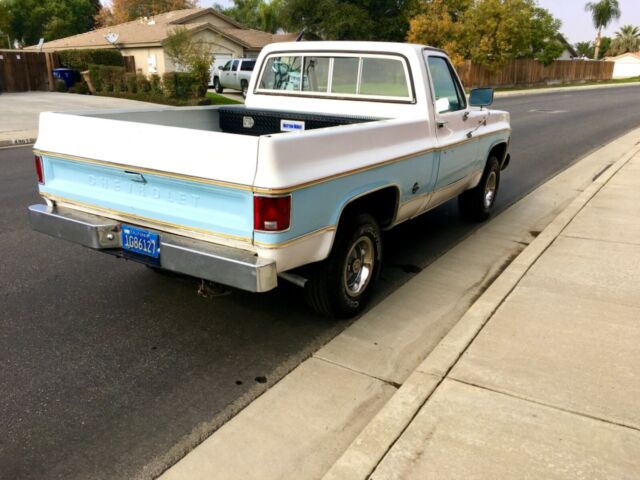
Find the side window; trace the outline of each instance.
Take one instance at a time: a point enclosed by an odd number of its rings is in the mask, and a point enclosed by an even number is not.
[[[229,71],[231,68],[232,62],[230,59],[224,66],[222,70],[225,71]]]
[[[442,57],[430,56],[427,59],[433,85],[435,99],[438,106],[438,113],[444,113],[457,111],[466,108],[466,100],[463,92],[456,78],[454,77],[452,69],[446,59]]]
[[[234,60],[232,66],[232,71],[236,71],[238,67],[239,61],[240,60]]]

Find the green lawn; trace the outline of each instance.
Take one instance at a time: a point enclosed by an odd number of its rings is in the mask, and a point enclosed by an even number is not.
[[[212,105],[222,105],[239,104],[244,103],[212,92],[207,92],[206,97],[212,101]]]

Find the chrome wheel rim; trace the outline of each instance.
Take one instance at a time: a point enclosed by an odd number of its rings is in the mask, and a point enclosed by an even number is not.
[[[375,259],[373,241],[367,236],[360,236],[354,243],[348,253],[345,265],[344,276],[344,286],[347,293],[350,297],[356,297],[362,294],[367,287],[373,274]]]
[[[491,171],[487,179],[485,186],[484,197],[483,196],[484,204],[484,208],[490,208],[494,201],[496,192],[497,182],[497,174],[493,171]]]

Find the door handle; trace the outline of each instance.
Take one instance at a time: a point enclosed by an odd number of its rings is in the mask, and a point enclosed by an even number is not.
[[[437,123],[437,127],[439,128],[441,128],[445,127],[448,123],[448,121],[444,120],[438,120]]]
[[[125,169],[124,173],[129,176],[131,180],[135,182],[140,183],[146,184],[147,182],[146,178],[140,173],[131,171],[126,171]]]
[[[469,111],[465,111],[463,115],[463,121],[467,121],[469,117],[470,113]]]

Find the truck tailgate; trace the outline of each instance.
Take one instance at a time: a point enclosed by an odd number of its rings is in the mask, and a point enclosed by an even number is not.
[[[172,231],[181,229],[250,242],[253,234],[253,211],[251,186],[255,175],[258,146],[258,139],[212,131],[139,123],[73,114],[45,113],[40,116],[40,135],[34,148],[43,158],[45,182],[39,189],[43,195],[71,205],[98,210],[115,218],[123,217],[140,223],[165,226]]]

